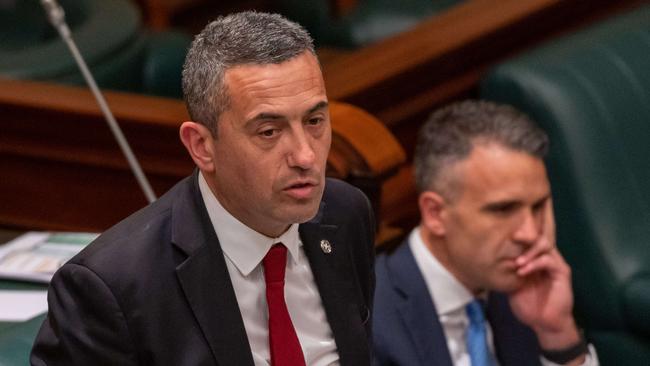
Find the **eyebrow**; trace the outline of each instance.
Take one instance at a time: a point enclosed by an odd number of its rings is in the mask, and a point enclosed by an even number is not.
[[[327,101],[321,101],[319,102],[307,111],[307,114],[311,114],[319,110],[327,108],[329,104],[328,103]]]
[[[503,200],[505,201],[500,201],[492,202],[488,203],[481,207],[481,211],[488,211],[501,210],[501,209],[513,207],[522,205],[522,202],[519,200]]]
[[[547,200],[551,198],[551,193],[548,193],[548,194],[541,198],[535,202],[534,201],[533,206],[544,204]]]
[[[521,205],[524,203],[519,200],[504,200],[502,201],[497,201],[488,203],[481,207],[481,210],[488,211],[505,208],[510,206],[511,207]],[[542,204],[551,197],[550,193],[532,203],[532,206],[536,206]]]
[[[285,116],[278,114],[274,113],[263,112],[248,120],[246,124],[249,124],[261,120],[276,120],[283,119]],[[306,115],[308,115],[325,108],[329,105],[327,101],[320,101],[310,108],[307,111]]]

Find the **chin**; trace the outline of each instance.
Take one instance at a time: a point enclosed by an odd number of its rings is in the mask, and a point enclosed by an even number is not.
[[[505,293],[510,293],[515,291],[522,287],[525,281],[514,273],[513,274],[504,276],[500,278],[493,282],[492,286],[490,286],[492,290],[494,290]]]
[[[319,205],[307,204],[293,209],[292,212],[287,215],[289,221],[293,223],[303,223],[309,221],[315,217],[318,213]]]
[[[304,213],[304,214],[300,216],[302,217],[296,222],[303,223],[311,220],[317,215],[319,206],[316,206],[316,207]]]

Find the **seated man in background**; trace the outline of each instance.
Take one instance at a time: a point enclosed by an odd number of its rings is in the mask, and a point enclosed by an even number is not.
[[[499,365],[503,366],[554,365],[594,365],[598,363],[593,347],[586,344],[574,320],[570,269],[555,246],[555,230],[550,187],[543,160],[548,148],[548,137],[525,116],[512,108],[483,101],[464,101],[435,112],[421,130],[414,158],[421,223],[394,252],[378,257],[376,264],[376,286],[373,331],[376,364],[408,366],[423,365]]]

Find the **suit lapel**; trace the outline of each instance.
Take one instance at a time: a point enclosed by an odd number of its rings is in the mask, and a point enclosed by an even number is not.
[[[189,257],[176,268],[178,279],[190,306],[219,366],[253,366],[253,359],[243,322],[222,251],[202,200],[198,186],[197,173],[187,185],[186,194],[172,207],[172,242]]]
[[[333,333],[340,359],[340,365],[369,365],[369,347],[362,319],[363,313],[360,289],[355,282],[356,278],[347,242],[337,226],[318,222],[322,214],[310,222],[300,225],[300,236],[314,276],[322,301],[328,321]],[[325,253],[321,247],[321,240],[327,240],[330,244],[332,249],[330,253]]]
[[[402,295],[403,300],[397,307],[404,328],[409,335],[417,353],[421,365],[437,365],[452,366],[451,358],[448,351],[446,339],[437,315],[436,309],[424,280],[416,263],[407,241],[406,240],[392,255],[388,257],[386,262],[388,275],[395,290]]]

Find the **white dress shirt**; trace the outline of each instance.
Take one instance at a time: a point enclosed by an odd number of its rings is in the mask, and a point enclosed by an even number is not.
[[[410,234],[408,242],[418,267],[424,278],[429,293],[436,308],[438,317],[447,341],[447,346],[454,366],[472,366],[465,342],[465,332],[469,324],[469,320],[465,310],[466,305],[474,300],[474,296],[439,262],[426,246],[421,236],[419,228],[416,227]],[[590,352],[581,366],[598,366],[598,360],[594,348],[589,344]],[[493,335],[489,322],[485,321],[487,341],[491,353],[495,355]],[[540,356],[542,365],[549,366],[561,366],[547,360]]]
[[[270,354],[268,340],[268,313],[264,275],[261,262],[272,245],[281,242],[288,248],[287,265],[285,276],[285,296],[287,307],[302,348],[307,365],[322,366],[339,364],[339,358],[336,346],[307,257],[304,252],[298,231],[298,224],[294,224],[278,238],[270,238],[255,231],[239,221],[223,208],[211,191],[203,175],[199,173],[199,187],[208,212],[221,246],[243,320],[247,336],[256,366],[270,365]]]

